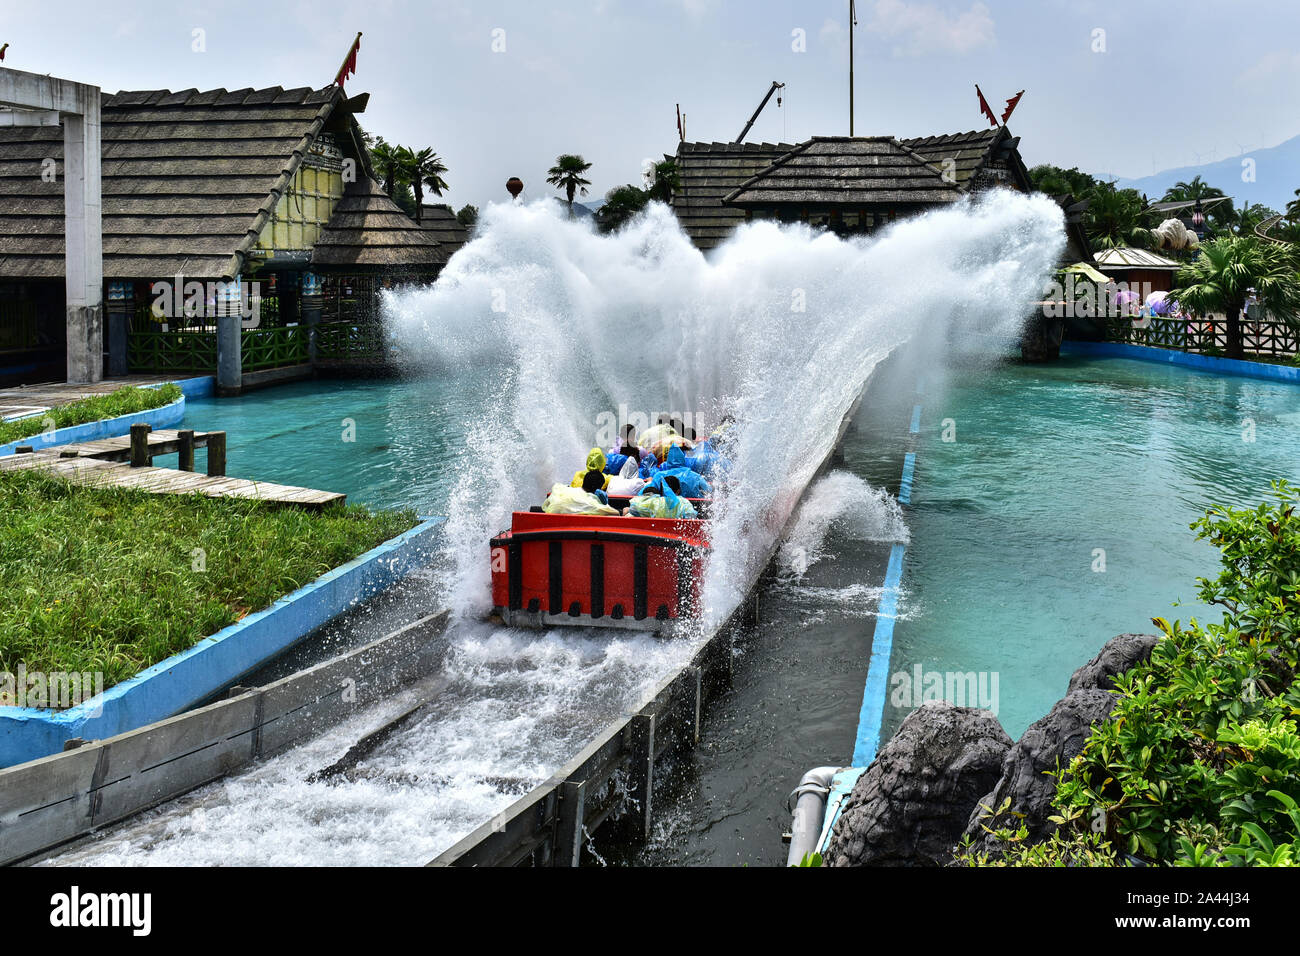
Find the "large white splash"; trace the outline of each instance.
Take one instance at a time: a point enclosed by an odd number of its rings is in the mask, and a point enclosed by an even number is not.
[[[607,237],[561,217],[553,203],[489,206],[479,223],[478,236],[455,255],[433,288],[389,295],[386,318],[414,363],[455,376],[483,392],[482,413],[464,452],[456,490],[448,505],[447,592],[455,611],[479,614],[489,606],[487,538],[508,525],[510,512],[541,501],[550,484],[573,475],[602,425],[622,408],[639,412],[680,411],[710,425],[726,410],[741,421],[732,480],[713,522],[714,551],[705,593],[706,621],[729,614],[767,556],[814,470],[830,451],[837,428],[877,364],[902,343],[913,339],[937,356],[955,331],[1014,340],[1065,242],[1061,214],[1050,198],[993,190],[981,198],[899,223],[876,236],[847,241],[803,227],[761,222],[747,225],[707,258],[691,245],[668,208],[656,204],[624,231]]]

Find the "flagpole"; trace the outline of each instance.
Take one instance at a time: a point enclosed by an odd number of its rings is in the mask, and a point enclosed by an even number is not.
[[[854,134],[854,33],[853,29],[855,22],[855,7],[854,0],[849,0],[849,12],[850,16],[849,31],[849,50],[850,54],[849,79],[850,117],[849,128],[849,134],[851,138]]]
[[[336,76],[335,83],[341,86],[342,84],[341,80],[347,79],[342,75],[346,69],[353,54],[354,50],[358,45],[363,33],[359,31],[353,43],[348,50]]]

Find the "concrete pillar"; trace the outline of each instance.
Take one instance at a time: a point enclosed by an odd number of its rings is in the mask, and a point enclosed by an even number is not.
[[[242,389],[242,317],[240,313],[239,290],[232,281],[228,286],[220,289],[217,294],[216,309],[218,355],[217,390],[219,395],[238,395]]]
[[[309,329],[309,361],[314,365],[317,360],[317,328],[320,322],[323,303],[322,290],[320,277],[310,272],[303,272],[302,277],[301,294],[300,298],[302,322]]]
[[[92,383],[103,379],[102,275],[100,99],[96,89],[94,95],[81,97],[83,109],[80,115],[68,114],[63,116],[64,139],[64,182],[66,265],[67,377],[68,383]]]
[[[134,284],[129,282],[109,282],[108,287],[107,316],[108,348],[109,360],[108,374],[115,377],[128,375],[128,346],[130,322],[134,312]]]

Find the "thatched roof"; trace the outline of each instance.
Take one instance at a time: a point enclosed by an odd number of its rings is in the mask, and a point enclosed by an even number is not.
[[[295,174],[310,144],[346,98],[336,86],[324,88],[156,91],[122,92],[102,97],[102,201],[103,271],[106,279],[156,278],[180,273],[199,279],[233,278]],[[0,278],[58,278],[64,275],[62,131],[59,127],[0,127]],[[58,181],[45,181],[40,174],[46,156],[57,161]]]
[[[744,210],[722,206],[722,198],[775,159],[795,148],[789,144],[723,143],[681,142],[674,158],[682,187],[674,191],[672,205],[682,227],[697,247],[708,250],[721,243],[745,219]]]
[[[448,204],[426,204],[421,207],[421,218],[419,222],[440,244],[445,255],[449,257],[469,240],[468,230],[459,220]]]
[[[816,137],[796,147],[722,198],[725,204],[747,208],[776,205],[841,205],[867,207],[941,204],[956,201],[962,195],[956,184],[945,179],[939,168],[929,165],[922,156],[888,136],[866,137]]]
[[[382,186],[367,175],[347,185],[343,197],[315,244],[311,261],[312,267],[342,267],[357,271],[434,272],[447,261],[447,255],[431,232],[416,223],[384,193]]]

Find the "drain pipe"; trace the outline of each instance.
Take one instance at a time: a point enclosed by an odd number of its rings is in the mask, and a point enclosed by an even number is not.
[[[806,855],[815,851],[820,840],[827,801],[834,775],[842,768],[835,767],[819,767],[807,772],[787,800],[787,810],[794,801],[790,844],[787,859],[787,866],[797,866]]]

